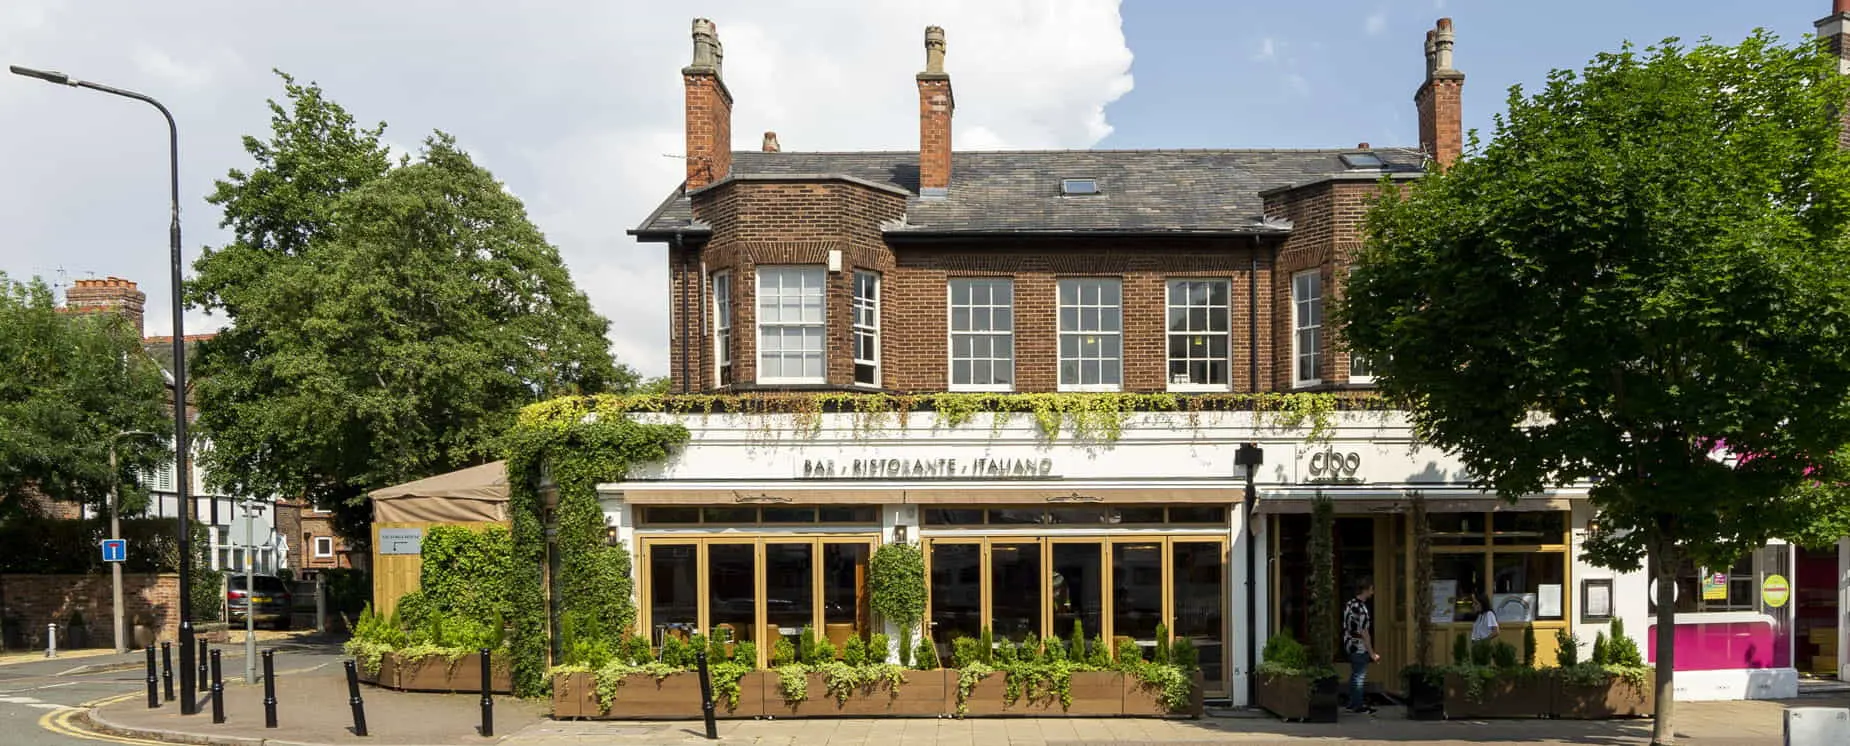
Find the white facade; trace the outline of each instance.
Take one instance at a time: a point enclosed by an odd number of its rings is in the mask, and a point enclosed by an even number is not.
[[[654,527],[640,524],[640,508],[656,506],[715,506],[878,505],[880,540],[954,540],[975,537],[1206,536],[1225,541],[1226,695],[1236,702],[1246,702],[1247,634],[1258,648],[1270,633],[1271,596],[1265,515],[1275,512],[1303,512],[1314,494],[1327,494],[1347,515],[1402,511],[1408,490],[1423,491],[1432,511],[1513,508],[1470,486],[1469,475],[1455,457],[1412,442],[1404,417],[1396,413],[1337,413],[1327,438],[1307,441],[1309,422],[1293,424],[1276,412],[1130,413],[1116,439],[1045,438],[1031,415],[995,416],[981,413],[954,427],[932,413],[911,413],[903,426],[894,415],[823,414],[812,428],[789,415],[637,415],[641,422],[680,422],[691,430],[691,441],[663,463],[634,465],[625,482],[599,485],[607,522],[621,540],[636,548],[638,539],[797,531],[783,528]],[[921,515],[937,506],[1042,505],[1058,506],[1218,505],[1229,508],[1220,526],[1111,528],[1097,525],[985,526],[979,529],[925,526]],[[1264,450],[1264,463],[1255,476],[1258,497],[1254,529],[1248,532],[1241,506],[1245,480],[1233,457],[1241,442],[1257,442]],[[1570,489],[1523,500],[1522,508],[1575,510],[1575,534],[1584,534],[1584,489]],[[1257,619],[1249,626],[1245,594],[1247,541],[1260,559],[1255,590]]]

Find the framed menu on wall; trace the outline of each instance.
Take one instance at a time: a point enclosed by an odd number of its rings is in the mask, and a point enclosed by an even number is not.
[[[1608,622],[1612,617],[1612,581],[1609,577],[1601,579],[1586,579],[1582,581],[1582,598],[1581,610],[1583,622],[1592,623]]]

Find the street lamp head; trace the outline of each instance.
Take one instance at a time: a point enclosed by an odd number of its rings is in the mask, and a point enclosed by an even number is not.
[[[72,85],[71,77],[61,72],[40,70],[10,64],[9,70],[15,74],[27,77],[36,78],[50,83],[64,85]]]
[[[1235,455],[1235,464],[1250,469],[1263,464],[1263,450],[1256,443],[1242,443],[1238,448]]]

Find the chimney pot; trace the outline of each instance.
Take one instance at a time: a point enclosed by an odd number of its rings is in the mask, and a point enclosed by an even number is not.
[[[925,31],[926,67],[925,72],[929,74],[944,74],[944,57],[946,49],[946,40],[943,28],[938,26],[928,26]]]
[[[762,143],[762,152],[780,152],[780,146],[777,135],[774,131],[766,131],[764,135]]]

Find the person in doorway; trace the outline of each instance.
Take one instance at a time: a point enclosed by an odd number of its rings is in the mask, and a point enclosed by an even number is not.
[[[1471,642],[1476,642],[1495,638],[1500,631],[1500,625],[1495,613],[1491,609],[1487,600],[1482,594],[1476,594],[1472,596],[1473,610],[1477,615],[1470,636]]]
[[[1343,646],[1351,664],[1350,692],[1348,708],[1353,713],[1373,713],[1376,709],[1367,705],[1364,699],[1364,687],[1369,665],[1381,659],[1373,646],[1371,613],[1368,603],[1375,592],[1371,578],[1362,578],[1357,582],[1355,596],[1346,604],[1343,615]]]

